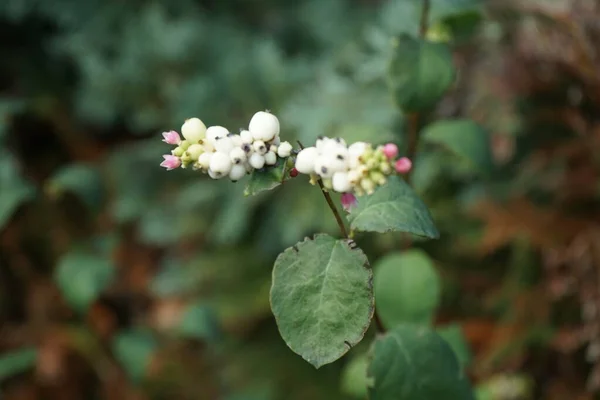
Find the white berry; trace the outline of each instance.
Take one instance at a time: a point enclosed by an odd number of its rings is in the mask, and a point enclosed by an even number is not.
[[[198,160],[199,156],[204,152],[204,149],[202,145],[198,144],[191,144],[186,151],[191,158],[191,159],[195,161]]]
[[[343,193],[347,192],[351,190],[352,186],[348,178],[348,174],[344,172],[337,172],[333,174],[332,181],[333,190],[337,192]]]
[[[247,160],[246,159],[246,154],[244,150],[239,147],[235,147],[230,151],[229,155],[231,160],[233,164],[240,164]]]
[[[277,160],[277,156],[275,152],[269,152],[264,156],[265,158],[265,163],[268,165],[272,165],[276,164]]]
[[[198,160],[198,164],[204,169],[209,169],[212,156],[215,153],[204,152],[199,156]]]
[[[265,163],[265,157],[257,153],[253,153],[250,158],[249,161],[250,165],[255,169],[262,169]]]
[[[278,148],[277,152],[279,157],[284,158],[289,157],[291,153],[292,149],[292,145],[289,142],[285,141],[287,142],[282,142],[278,147]]]
[[[224,175],[220,174],[221,173],[216,173],[210,169],[208,171],[208,175],[213,179],[219,179],[223,178]]]
[[[232,164],[228,154],[217,152],[212,155],[209,168],[213,171],[215,175],[219,176],[223,176],[229,174]]]
[[[246,130],[242,130],[240,133],[240,137],[241,137],[243,143],[247,143],[250,144],[252,143],[254,139],[250,131]]]
[[[295,164],[295,168],[301,173],[305,174],[309,174],[314,172],[315,164],[318,154],[316,147],[307,147],[299,152],[297,156]]]
[[[214,146],[216,151],[222,153],[229,154],[230,151],[234,148],[234,144],[231,138],[226,136],[224,137],[218,137],[214,142]]]
[[[196,118],[192,118],[185,121],[181,128],[181,132],[185,139],[192,143],[197,143],[201,140],[205,138],[207,130],[206,126],[200,119]]]
[[[206,131],[206,137],[208,141],[215,143],[216,139],[219,138],[226,137],[229,133],[229,131],[225,128],[221,126],[210,126]]]
[[[318,157],[315,162],[314,167],[314,171],[311,171],[319,175],[320,177],[325,178],[331,178],[334,172],[330,167],[328,162],[329,160],[325,157]]]
[[[237,181],[246,175],[246,168],[241,164],[237,165],[233,165],[230,172],[229,173],[229,178],[233,181]]]
[[[254,151],[262,155],[266,154],[268,150],[266,145],[262,140],[258,140],[253,143],[253,147]]]
[[[235,147],[240,147],[243,145],[243,141],[240,135],[234,135],[230,134],[229,136],[231,140]]]
[[[279,121],[276,116],[268,112],[258,111],[252,118],[249,124],[249,130],[254,138],[254,139],[259,140],[269,141],[276,137],[279,133],[280,129]]]
[[[361,176],[359,172],[355,170],[350,170],[349,172],[348,170],[347,177],[348,181],[353,185],[357,183],[360,180]]]

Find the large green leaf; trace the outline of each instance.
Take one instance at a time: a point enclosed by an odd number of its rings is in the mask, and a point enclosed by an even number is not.
[[[489,173],[492,167],[492,157],[490,139],[488,132],[472,120],[464,119],[458,120],[444,120],[435,122],[424,129],[421,135],[423,141],[443,146],[444,147],[465,160],[474,168],[484,174]]]
[[[397,104],[404,112],[410,112],[430,109],[439,101],[455,80],[455,69],[453,64],[452,55],[447,45],[440,43],[432,43],[419,39],[415,39],[407,35],[401,35],[394,43],[394,51],[389,70],[389,83]]]
[[[311,239],[307,239],[288,249],[279,255],[275,263],[270,297],[272,309],[281,335],[291,349],[317,368],[336,360],[345,354],[351,347],[360,342],[369,326],[373,314],[374,306],[372,287],[372,273],[365,255],[351,240],[339,240],[324,234],[320,234]]]
[[[88,308],[97,298],[105,287],[109,285],[114,277],[115,271],[113,264],[105,258],[86,252],[77,250],[69,253],[62,257],[55,272],[55,279],[66,301],[76,310],[82,313],[86,312]]]
[[[364,399],[368,396],[367,387],[367,370],[369,363],[369,358],[367,353],[363,353],[353,358],[344,368],[341,378],[341,391],[348,395],[358,399]]]
[[[287,159],[278,158],[278,160],[276,164],[272,166],[267,166],[260,170],[254,170],[246,187],[244,194],[247,196],[255,195],[263,191],[271,190],[282,184],[287,177],[286,168]]]
[[[376,340],[373,351],[372,360],[368,370],[368,376],[371,381],[369,389],[369,399],[375,400],[470,400],[474,398],[470,385],[466,377],[462,372],[454,353],[448,344],[430,328],[409,324],[403,324],[397,326],[386,334]]]
[[[371,195],[359,197],[357,206],[352,209],[348,216],[352,229],[362,231],[384,232],[395,231],[406,232],[430,238],[438,238],[439,234],[433,222],[428,209],[411,188],[400,177],[394,176],[389,178],[387,183],[379,188]]]
[[[0,230],[4,227],[21,204],[33,198],[35,193],[34,187],[20,176],[16,160],[10,153],[0,148]]]
[[[188,306],[183,313],[181,321],[178,327],[178,331],[181,336],[189,338],[211,341],[216,339],[218,334],[217,328],[218,326],[218,322],[214,310],[210,307],[201,303],[193,303]]]
[[[386,327],[391,328],[397,324],[404,322],[409,322],[419,324],[430,324],[440,300],[440,279],[430,259],[423,251],[417,249],[408,251],[388,254],[377,262],[374,267],[375,274],[374,289],[378,314]]]
[[[0,381],[25,371],[35,365],[37,359],[38,353],[37,349],[33,348],[22,348],[22,349],[5,352],[0,358]]]
[[[461,367],[466,367],[469,363],[471,359],[471,352],[461,326],[457,324],[452,324],[437,328],[437,333],[448,343],[455,353]]]
[[[158,347],[158,343],[150,331],[142,329],[131,329],[133,330],[124,331],[118,334],[113,340],[112,346],[115,356],[124,368],[129,376],[134,382],[138,382],[144,379],[147,373],[149,365],[154,354]]]
[[[90,165],[78,164],[73,164],[60,169],[51,179],[46,186],[48,191],[54,195],[59,196],[65,192],[71,192],[75,194],[91,208],[98,209],[102,203],[104,194],[102,181],[100,173],[97,169]]]

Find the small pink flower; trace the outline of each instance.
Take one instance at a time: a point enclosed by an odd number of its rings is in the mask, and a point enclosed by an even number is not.
[[[383,151],[383,152],[387,158],[391,160],[396,158],[398,154],[398,149],[397,145],[392,143],[389,143],[384,146]]]
[[[168,144],[175,145],[180,143],[180,138],[179,134],[175,131],[171,131],[162,133],[163,137],[163,142],[164,142]]]
[[[161,167],[165,167],[168,171],[177,168],[181,165],[181,159],[173,155],[163,155],[164,160],[160,165]]]
[[[411,170],[412,166],[412,164],[411,160],[406,157],[401,157],[403,158],[398,159],[395,164],[395,169],[398,173],[402,174],[406,174],[407,173]]]
[[[346,192],[348,193],[343,193],[341,197],[341,202],[343,207],[345,211],[349,212],[351,208],[355,206],[357,204],[357,200],[353,193]]]

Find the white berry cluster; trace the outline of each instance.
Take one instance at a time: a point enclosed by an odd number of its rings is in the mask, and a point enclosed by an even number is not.
[[[253,170],[276,164],[279,158],[288,158],[293,150],[289,142],[281,142],[279,136],[280,128],[279,121],[276,116],[268,112],[259,111],[252,117],[247,130],[243,130],[238,134],[230,133],[228,129],[221,126],[211,126],[207,128],[203,122],[197,118],[187,119],[180,129],[184,140],[180,140],[179,135],[174,131],[163,133],[164,142],[177,145],[170,155],[162,156],[166,159],[161,165],[169,169],[180,167],[185,168],[190,167],[208,174],[212,179],[219,179],[227,177],[233,181],[237,181]]]
[[[387,145],[374,148],[371,144],[363,142],[357,142],[348,146],[344,140],[339,138],[320,137],[316,142],[315,146],[302,149],[296,157],[295,167],[298,172],[311,175],[311,182],[314,183],[320,178],[327,189],[342,193],[352,192],[357,195],[372,194],[378,186],[385,184],[387,176],[394,172],[393,160],[397,153],[397,147],[395,153],[386,150]]]

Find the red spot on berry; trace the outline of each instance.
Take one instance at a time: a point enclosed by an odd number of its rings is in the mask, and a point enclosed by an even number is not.
[[[291,178],[297,177],[299,173],[297,169],[296,168],[292,168],[290,171],[290,177],[293,177]]]

